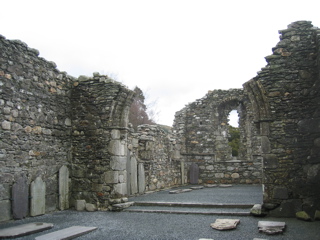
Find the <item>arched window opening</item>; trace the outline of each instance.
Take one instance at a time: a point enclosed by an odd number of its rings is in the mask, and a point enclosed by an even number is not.
[[[239,154],[240,136],[239,121],[238,112],[235,110],[233,110],[229,113],[228,118],[228,127],[229,133],[228,140],[228,144],[232,149],[232,155],[233,157],[237,157]]]

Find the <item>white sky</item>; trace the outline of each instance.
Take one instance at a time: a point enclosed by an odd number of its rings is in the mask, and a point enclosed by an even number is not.
[[[264,57],[273,53],[271,50],[279,40],[278,30],[285,29],[289,23],[299,20],[310,20],[314,26],[320,27],[320,0],[289,1],[285,0],[251,0],[232,0],[228,1],[206,0],[94,0],[87,1],[77,0],[0,0],[0,34],[9,39],[18,39],[28,44],[28,46],[39,50],[42,57],[57,64],[59,70],[64,71],[75,77],[82,75],[92,76],[93,71],[106,74],[133,89],[136,85],[142,89],[150,102],[156,101],[156,107],[159,112],[158,123],[172,125],[175,112],[180,110],[187,104],[203,97],[209,90],[218,89],[241,88],[243,83],[253,78],[260,69],[266,65]]]

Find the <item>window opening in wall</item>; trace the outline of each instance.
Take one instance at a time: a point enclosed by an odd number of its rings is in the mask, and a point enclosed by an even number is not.
[[[234,157],[238,156],[240,140],[240,134],[239,123],[238,125],[239,119],[238,114],[236,110],[232,110],[229,114],[228,119],[228,127],[229,133],[228,140],[228,144],[232,149],[232,156]]]

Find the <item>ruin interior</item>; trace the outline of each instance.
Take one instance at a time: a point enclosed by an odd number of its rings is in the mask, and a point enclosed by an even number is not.
[[[214,90],[177,112],[171,133],[156,125],[141,125],[136,133],[128,122],[129,108],[133,99],[133,92],[120,83],[97,73],[90,77],[82,76],[75,78],[57,69],[55,63],[39,57],[39,52],[18,40],[8,40],[0,35],[0,184],[0,222],[48,213],[74,206],[75,200],[84,199],[102,209],[107,209],[127,196],[184,184],[205,184],[220,183],[243,184],[263,184],[263,206],[271,216],[294,217],[297,211],[303,210],[313,215],[316,210],[320,210],[320,30],[307,21],[298,21],[289,25],[287,29],[279,31],[281,41],[272,49],[273,54],[266,57],[267,65],[252,79],[244,83],[242,89]],[[233,110],[237,110],[239,116],[240,146],[238,157],[232,156],[231,148],[228,144],[228,114]],[[35,197],[28,197],[37,193],[44,199],[42,208],[32,208]],[[16,213],[17,207],[26,209]]]

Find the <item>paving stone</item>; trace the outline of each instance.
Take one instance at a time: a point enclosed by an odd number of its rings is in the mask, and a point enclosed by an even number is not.
[[[28,212],[28,208],[29,204],[28,199],[28,190],[27,179],[25,175],[24,175],[20,177],[19,177],[16,183],[13,184],[12,191],[12,204],[13,218],[16,219],[22,219],[26,217]]]
[[[208,188],[212,188],[217,187],[219,186],[216,184],[205,184],[204,187]]]
[[[31,184],[31,195],[30,214],[32,216],[36,216],[45,214],[45,199],[46,189],[46,185],[41,178],[42,177],[37,177]]]
[[[53,232],[43,235],[36,237],[35,240],[55,240],[70,239],[75,238],[82,235],[86,234],[97,229],[97,227],[89,227],[78,226],[74,226]]]
[[[240,222],[240,220],[238,219],[217,219],[214,223],[210,224],[211,227],[218,230],[226,230],[235,229]]]
[[[270,235],[281,233],[284,231],[285,227],[285,222],[281,222],[267,221],[260,221],[259,220],[258,225],[259,232],[263,232]]]
[[[36,222],[38,223],[33,223],[25,224],[13,227],[2,229],[0,231],[0,238],[12,238],[19,237],[35,233],[43,231],[49,229],[53,227],[53,225],[52,223],[48,223]]]

